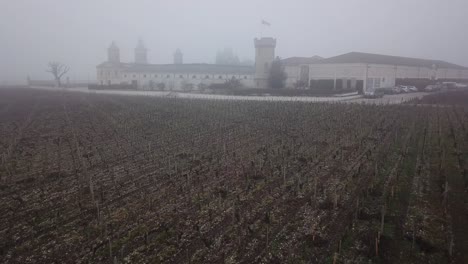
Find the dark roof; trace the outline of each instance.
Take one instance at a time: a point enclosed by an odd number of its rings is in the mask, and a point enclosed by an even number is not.
[[[420,67],[425,67],[432,68],[434,64],[438,68],[447,68],[462,69],[466,69],[466,67],[438,60],[432,60],[413,58],[394,56],[365,53],[353,52],[348,53],[325,59],[318,61],[317,63],[322,63],[326,64],[333,63],[364,63],[377,64],[398,65]]]
[[[312,57],[293,57],[287,58],[282,60],[283,64],[287,66],[295,66],[303,64],[310,64],[315,63],[323,59],[323,57],[318,56],[314,56]]]
[[[146,64],[124,63],[119,63],[103,62],[96,67],[101,68],[110,68],[119,67],[128,72],[149,72],[192,73],[202,73],[225,74],[254,74],[254,66],[234,65],[229,65],[207,64],[203,63],[185,64]]]

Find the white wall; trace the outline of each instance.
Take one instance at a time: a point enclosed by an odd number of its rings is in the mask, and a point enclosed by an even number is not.
[[[328,79],[363,80],[365,88],[368,80],[375,84],[375,79],[379,79],[378,83],[380,87],[390,87],[395,85],[395,78],[425,78],[429,79],[433,76],[439,79],[468,79],[468,70],[450,69],[439,69],[435,70],[423,67],[396,66],[392,65],[370,64],[311,64],[309,67],[309,82],[313,80]],[[234,77],[240,80],[245,87],[256,87],[254,74],[224,74],[202,73],[142,72],[125,72],[121,69],[117,67],[108,67],[104,68],[97,68],[97,83],[106,85],[109,84],[119,84],[124,83],[131,84],[133,80],[137,80],[139,87],[146,89],[150,86],[150,80],[155,84],[164,83],[166,87],[165,89],[182,90],[183,83],[192,83],[195,89],[200,84],[206,84],[207,86],[214,83],[222,83]],[[286,87],[293,88],[295,83],[300,79],[300,66],[286,66],[285,70],[288,77],[286,80]],[[179,78],[181,74],[183,78]],[[209,78],[205,78],[208,74]]]
[[[368,86],[367,81],[374,83],[380,83],[379,87],[390,87],[395,85],[396,79],[413,78],[424,78],[429,79],[433,76],[439,79],[468,79],[468,70],[448,69],[438,69],[435,72],[432,68],[421,67],[401,66],[377,64],[313,64],[309,66],[309,76],[310,80],[332,79],[351,79],[364,80],[364,87]],[[380,82],[374,80],[379,78]]]
[[[121,82],[122,76],[122,70],[119,68],[113,68],[108,67],[101,69],[97,68],[97,83],[106,85],[109,84],[117,84]]]
[[[285,87],[288,88],[294,88],[295,85],[298,80],[300,80],[300,66],[285,66],[284,68],[287,75],[287,78],[285,82]]]
[[[109,69],[99,70],[98,68],[98,84],[102,84],[107,85],[110,80],[110,84],[119,84],[123,83],[127,84],[131,84],[133,80],[136,80],[138,84],[138,88],[146,90],[151,89],[151,82],[153,86],[156,90],[157,85],[161,83],[165,84],[165,90],[183,90],[186,84],[193,86],[193,89],[197,89],[201,83],[208,86],[211,84],[222,83],[233,78],[238,79],[246,87],[253,87],[254,82],[254,78],[253,74],[224,74],[202,73],[185,73],[163,72],[124,72],[120,70],[113,70]]]

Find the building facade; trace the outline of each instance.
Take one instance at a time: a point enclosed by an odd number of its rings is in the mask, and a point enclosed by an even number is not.
[[[283,59],[282,63],[287,76],[285,83],[286,88],[346,90],[355,90],[364,91],[403,84],[423,83],[443,81],[468,81],[468,68],[443,61],[391,56],[356,52],[352,52],[329,58],[313,57],[295,57]],[[139,41],[135,50],[135,63],[124,63],[120,61],[120,50],[113,41],[108,50],[108,57],[107,61],[97,66],[97,80],[99,85],[114,85],[118,84],[131,85],[137,89],[152,90],[194,90],[207,88],[214,84],[222,84],[236,79],[245,88],[268,88],[268,78],[271,66],[275,56],[276,39],[268,37],[254,38],[255,56],[255,66],[206,64],[202,63],[183,64],[183,53],[178,48],[174,54],[173,64],[149,64],[147,56],[147,50],[142,41]]]
[[[231,65],[224,65],[200,63],[183,64],[183,53],[178,48],[174,54],[174,59],[173,64],[149,64],[147,57],[147,50],[141,39],[135,49],[135,59],[134,63],[125,63],[120,61],[120,54],[118,46],[113,42],[108,49],[108,58],[106,62],[102,63],[97,66],[97,83],[100,85],[130,85],[138,89],[147,90],[173,90],[177,91],[190,90],[201,90],[209,87],[214,84],[222,84],[236,79],[243,87],[250,88],[259,87],[266,88],[269,68],[274,58],[274,52],[276,40],[272,38],[262,38],[254,40],[256,51],[256,57],[255,66]]]
[[[282,64],[284,68],[287,78],[285,82],[285,88],[295,88],[304,89],[308,88],[309,78],[309,65],[317,62],[323,59],[322,57],[318,56],[314,56],[312,57],[293,57],[287,58],[282,60]]]
[[[438,60],[430,60],[393,56],[364,53],[353,52],[321,60],[307,65],[309,68],[309,88],[320,88],[340,90],[343,89],[353,89],[365,91],[377,88],[391,87],[395,85],[447,81],[468,81],[468,68],[458,65]]]

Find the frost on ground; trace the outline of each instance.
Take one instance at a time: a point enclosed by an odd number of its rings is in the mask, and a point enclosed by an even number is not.
[[[366,99],[359,95],[355,94],[348,94],[345,96],[323,97],[303,97],[273,96],[269,95],[261,96],[241,96],[227,95],[205,94],[186,93],[173,91],[130,91],[108,90],[89,90],[85,87],[63,89],[47,87],[30,87],[36,89],[56,90],[97,94],[109,94],[118,95],[141,96],[177,98],[198,99],[221,100],[231,100],[254,101],[286,101],[309,102],[336,102],[382,104],[393,104],[405,102],[417,98],[421,98],[427,93],[415,93],[407,94],[387,95],[383,98],[373,99]]]

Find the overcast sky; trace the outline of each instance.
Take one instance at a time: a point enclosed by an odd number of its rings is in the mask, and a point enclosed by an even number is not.
[[[55,60],[71,66],[70,79],[95,79],[95,66],[106,59],[106,50],[113,39],[119,45],[122,61],[133,61],[133,49],[141,36],[149,50],[149,62],[154,63],[172,63],[172,55],[176,48],[182,49],[185,63],[200,62],[213,63],[217,51],[226,47],[232,48],[241,59],[254,59],[253,38],[263,35],[277,38],[276,54],[281,57],[318,55],[328,57],[348,52],[355,51],[443,60],[468,66],[468,0],[230,0],[31,0],[0,0],[0,81],[24,80],[28,74],[35,79],[50,78],[44,70],[48,61]],[[261,19],[271,22],[271,27],[261,26]]]

